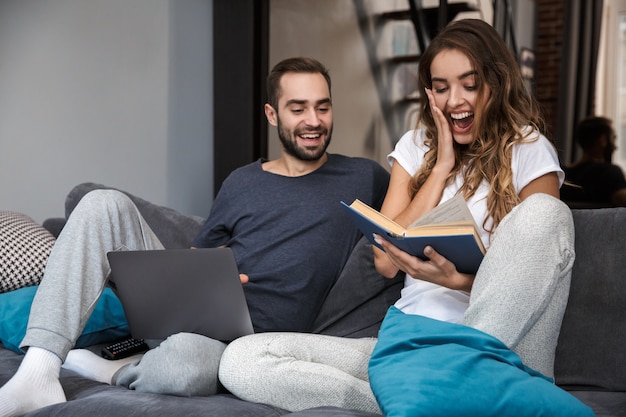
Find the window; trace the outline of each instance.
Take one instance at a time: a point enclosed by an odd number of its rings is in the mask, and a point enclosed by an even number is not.
[[[603,30],[596,84],[596,114],[611,118],[614,122],[614,126],[617,136],[616,143],[618,148],[613,157],[613,162],[619,165],[626,171],[626,0],[605,0],[605,7],[603,21]]]

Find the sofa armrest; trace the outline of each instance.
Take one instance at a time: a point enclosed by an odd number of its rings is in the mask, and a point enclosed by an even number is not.
[[[575,243],[576,257],[572,272],[570,294],[561,329],[556,353],[555,368],[555,379],[558,384],[565,387],[577,387],[584,389],[618,391],[626,391],[626,374],[623,367],[626,362],[626,320],[624,320],[624,306],[626,306],[626,246],[626,208],[609,208],[607,209],[586,209],[572,210],[575,226]]]

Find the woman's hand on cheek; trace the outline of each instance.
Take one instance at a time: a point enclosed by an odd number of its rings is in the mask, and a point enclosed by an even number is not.
[[[432,90],[425,89],[429,102],[430,109],[436,126],[438,137],[438,150],[437,163],[443,165],[449,172],[453,168],[455,160],[453,145],[453,137],[448,120],[442,111],[442,110],[437,107]]]
[[[437,284],[455,290],[471,291],[474,276],[457,272],[455,265],[447,259],[438,253],[430,246],[426,247],[424,255],[429,259],[425,261],[415,256],[408,254],[382,238],[376,239],[383,247],[388,257],[394,265],[412,277]]]

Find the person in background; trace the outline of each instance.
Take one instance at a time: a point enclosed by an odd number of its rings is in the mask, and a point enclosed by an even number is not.
[[[571,211],[559,198],[559,190],[564,178],[554,146],[542,133],[544,126],[537,103],[526,88],[515,58],[493,27],[481,20],[469,19],[453,22],[434,38],[421,57],[418,73],[419,91],[425,91],[420,120],[415,130],[406,132],[388,158],[392,167],[390,185],[380,212],[405,227],[436,206],[458,194],[464,197],[476,223],[480,227],[487,252],[476,275],[459,273],[454,265],[430,246],[425,249],[426,262],[399,249],[380,236],[376,238],[385,250],[374,248],[376,269],[384,276],[391,277],[399,270],[406,272],[405,287],[394,307],[407,314],[419,315],[445,322],[460,323],[493,336],[519,355],[525,364],[549,377],[553,376],[555,350],[568,296],[574,253],[574,228]],[[373,338],[349,339],[320,335],[288,333],[268,333],[242,337],[229,345],[223,355],[219,373],[221,382],[234,394],[246,400],[271,404],[293,411],[319,406],[337,406],[377,413],[381,412],[369,384],[368,363],[378,340]]]
[[[616,149],[615,141],[616,135],[610,118],[596,116],[591,116],[580,121],[576,128],[575,139],[582,149],[582,155],[578,161],[564,168],[565,173],[566,185],[563,189],[561,197],[565,202],[587,203],[596,205],[600,207],[626,207],[626,179],[623,171],[619,166],[612,163],[612,157]]]
[[[327,69],[318,61],[308,58],[290,58],[277,63],[268,76],[268,103],[264,106],[268,122],[277,128],[282,146],[282,154],[275,160],[262,159],[236,170],[225,180],[212,206],[207,220],[193,243],[194,247],[231,247],[238,264],[255,331],[310,331],[316,317],[361,235],[339,203],[359,198],[376,207],[380,207],[388,186],[389,173],[375,161],[328,153],[333,127],[331,80]],[[62,365],[92,379],[141,391],[187,396],[214,394],[218,388],[217,369],[225,343],[195,334],[181,333],[171,336],[141,357],[110,362],[84,349],[72,349],[107,282],[109,270],[106,252],[124,247],[130,250],[163,249],[162,245],[129,198],[117,190],[98,190],[87,193],[73,211],[51,252],[44,275],[32,306],[27,331],[21,345],[26,352],[18,371],[0,390],[0,417],[17,416],[48,405],[67,401],[58,377]]]

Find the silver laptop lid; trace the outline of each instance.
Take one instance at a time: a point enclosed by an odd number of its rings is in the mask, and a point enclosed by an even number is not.
[[[115,286],[127,317],[131,334],[134,338],[151,339],[164,339],[173,334],[181,332],[188,332],[200,334],[222,341],[229,342],[241,336],[253,333],[251,320],[235,260],[231,250],[227,248],[215,248],[211,249],[188,249],[108,252],[107,256],[111,267],[111,281]]]

